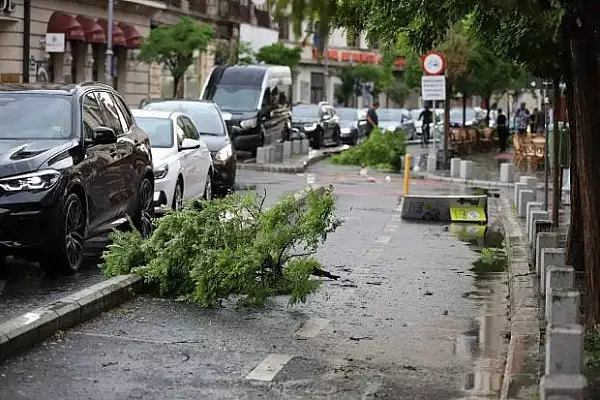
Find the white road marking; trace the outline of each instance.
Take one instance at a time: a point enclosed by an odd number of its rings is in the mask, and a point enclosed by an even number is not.
[[[328,324],[329,320],[323,318],[316,317],[310,318],[296,331],[295,336],[299,338],[313,338],[319,334]]]
[[[400,213],[402,210],[402,201],[395,209],[396,212]]]
[[[401,219],[401,215],[397,214],[393,214],[391,217],[391,220],[394,221],[400,221]]]
[[[365,251],[365,256],[372,257],[378,257],[381,255],[382,251],[382,249],[378,248],[370,248]]]
[[[316,179],[316,174],[312,173],[308,174],[306,174],[306,183],[309,185],[311,185],[315,183]]]
[[[268,356],[246,376],[246,379],[252,380],[267,381],[272,381],[275,377],[283,368],[293,357],[289,355],[283,354],[272,354]]]
[[[398,225],[394,225],[390,224],[385,226],[384,227],[384,232],[394,232],[398,229]]]
[[[388,243],[391,239],[391,237],[387,236],[378,236],[375,240],[376,243]]]
[[[6,281],[1,281],[0,279],[0,295],[1,295],[3,291],[5,286],[6,286]]]

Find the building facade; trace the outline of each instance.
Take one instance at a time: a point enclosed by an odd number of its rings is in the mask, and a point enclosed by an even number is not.
[[[100,2],[92,0],[31,0],[30,10],[26,10],[26,0],[1,0],[0,11],[0,82],[8,83],[29,82],[44,82],[67,83],[92,80],[106,81],[105,55],[107,48],[107,27],[108,1]],[[161,25],[173,25],[184,15],[194,16],[197,20],[211,24],[215,30],[215,42],[237,43],[240,23],[271,24],[269,13],[251,6],[247,0],[120,0],[114,2],[114,20],[112,40],[114,57],[110,70],[114,87],[125,97],[129,105],[136,106],[146,97],[171,97],[173,89],[169,72],[159,65],[150,65],[137,61],[140,45],[153,27]],[[203,82],[214,63],[215,45],[211,45],[209,51],[198,55],[196,62],[189,70],[184,83],[186,97],[198,96]]]

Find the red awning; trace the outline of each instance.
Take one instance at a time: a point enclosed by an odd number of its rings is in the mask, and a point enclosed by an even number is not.
[[[113,46],[121,46],[126,47],[125,35],[123,31],[117,24],[113,23]],[[97,23],[101,26],[105,33],[105,35],[108,30],[108,23],[106,19],[102,18],[97,20]]]
[[[52,14],[48,22],[47,29],[47,33],[65,33],[65,40],[72,40],[85,41],[85,37],[84,30],[80,23],[72,16],[59,11],[52,12]]]
[[[85,34],[85,38],[88,43],[99,43],[106,44],[106,36],[103,28],[99,25],[95,19],[82,16],[78,15],[76,19],[83,28]]]
[[[121,28],[124,33],[126,42],[126,47],[131,49],[135,48],[139,48],[141,46],[143,37],[136,28],[128,24],[124,23],[118,23],[119,27]]]

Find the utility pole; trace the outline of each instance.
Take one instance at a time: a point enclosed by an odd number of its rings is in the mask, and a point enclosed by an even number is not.
[[[107,30],[107,47],[105,55],[105,83],[112,86],[113,81],[112,77],[113,55],[113,35],[114,13],[114,0],[108,0],[108,7]]]
[[[326,35],[324,39],[323,53],[324,61],[324,86],[323,95],[324,99],[323,100],[327,102],[329,101],[328,95],[329,91],[329,70],[328,47],[328,35]]]

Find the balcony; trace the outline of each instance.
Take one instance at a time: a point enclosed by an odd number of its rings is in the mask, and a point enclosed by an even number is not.
[[[189,10],[192,12],[203,14],[207,14],[207,0],[188,0],[189,6]]]
[[[163,0],[163,1],[167,6],[176,8],[181,9],[182,1],[183,0]]]
[[[257,26],[271,29],[271,18],[268,11],[265,11],[256,9],[255,12],[257,22]]]
[[[229,4],[229,16],[228,14],[229,19],[239,22],[246,23],[250,23],[251,20],[250,15],[250,7],[242,5],[238,2],[232,0]]]

